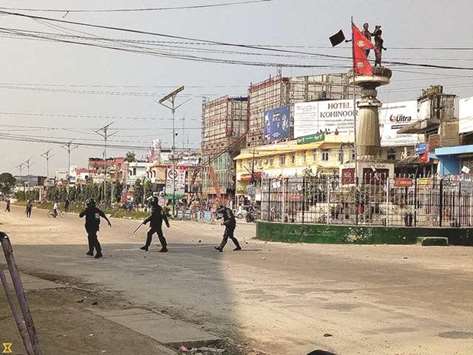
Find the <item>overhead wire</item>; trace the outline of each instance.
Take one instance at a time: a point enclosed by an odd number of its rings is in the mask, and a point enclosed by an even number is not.
[[[65,13],[102,13],[125,12],[149,12],[173,10],[181,10],[198,9],[230,6],[263,3],[271,2],[273,0],[247,0],[243,1],[239,1],[215,3],[211,3],[195,5],[191,5],[160,7],[132,8],[99,9],[69,9],[65,8],[61,9],[45,8],[44,9],[38,8],[22,8],[0,7],[0,9],[4,10],[17,11],[40,12]]]

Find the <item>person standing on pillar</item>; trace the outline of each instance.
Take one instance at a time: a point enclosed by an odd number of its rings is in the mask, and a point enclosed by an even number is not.
[[[158,202],[158,198],[154,197],[151,202],[151,215],[143,221],[144,226],[150,221],[150,228],[147,234],[146,244],[139,249],[143,250],[148,251],[152,241],[153,234],[157,233],[162,247],[160,251],[164,253],[168,251],[167,246],[167,242],[164,236],[162,229],[162,222],[164,221],[167,227],[170,228],[170,225],[167,216],[165,212],[161,207]]]
[[[231,209],[221,205],[216,212],[222,216],[217,218],[223,218],[223,223],[222,223],[225,227],[223,238],[220,246],[214,248],[222,253],[229,238],[232,240],[235,245],[234,251],[238,251],[242,249],[238,241],[234,236],[234,232],[236,227],[236,220],[234,215]]]
[[[87,207],[79,214],[80,218],[86,216],[85,224],[85,228],[88,236],[88,240],[89,250],[85,255],[93,256],[94,248],[96,252],[95,258],[97,259],[103,257],[101,246],[98,240],[97,232],[99,232],[100,218],[104,218],[108,223],[111,228],[111,223],[103,211],[96,207],[96,202],[91,198],[87,203]]]
[[[372,34],[369,29],[369,25],[368,23],[364,23],[363,26],[363,32],[362,32],[366,39],[370,41],[371,43],[371,38]],[[368,57],[370,52],[370,49],[365,49],[366,57]]]
[[[381,66],[382,60],[382,50],[387,50],[384,46],[384,41],[382,37],[382,32],[381,27],[380,25],[376,25],[373,33],[374,39],[375,65],[376,66]]]

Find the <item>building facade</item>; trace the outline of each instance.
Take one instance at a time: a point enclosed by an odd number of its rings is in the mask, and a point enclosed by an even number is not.
[[[250,84],[248,92],[249,111],[248,120],[248,131],[246,145],[250,147],[262,145],[269,142],[264,138],[265,122],[265,115],[268,111],[282,107],[287,106],[289,110],[289,126],[292,126],[293,108],[293,104],[303,102],[327,100],[352,99],[354,92],[353,85],[350,85],[350,76],[344,72],[340,74],[329,74],[309,76],[287,77],[276,76],[255,84]],[[289,134],[288,139],[294,138],[292,134]],[[355,93],[359,93],[359,89],[355,89]]]

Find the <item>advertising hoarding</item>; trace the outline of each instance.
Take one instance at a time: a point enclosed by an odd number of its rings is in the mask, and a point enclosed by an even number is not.
[[[353,134],[354,118],[354,105],[353,100],[331,100],[327,101],[322,101],[299,103],[294,104],[294,138],[315,134],[320,132],[325,133]]]
[[[385,103],[379,109],[379,120],[380,124],[381,146],[401,146],[416,145],[422,142],[421,136],[414,134],[397,134],[398,130],[417,121],[418,120],[417,111],[417,101],[401,101],[403,102]]]
[[[168,167],[166,175],[166,182],[165,189],[167,196],[173,193],[174,180],[175,182],[175,193],[181,195],[185,193],[186,177],[186,169],[178,167],[175,169]]]
[[[459,100],[459,133],[473,132],[473,97],[469,97],[467,98],[463,98]]]
[[[274,142],[284,140],[289,138],[290,134],[290,111],[289,106],[283,106],[278,108],[266,111],[264,115],[265,121],[265,129],[264,134],[266,142]]]

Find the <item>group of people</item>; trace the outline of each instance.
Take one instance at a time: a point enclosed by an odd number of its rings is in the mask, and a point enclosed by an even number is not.
[[[374,44],[375,62],[375,66],[381,66],[382,54],[382,50],[387,50],[384,46],[384,41],[382,37],[382,30],[380,25],[376,25],[373,32],[370,31],[368,23],[364,23],[363,28],[363,34],[370,42],[374,37]],[[366,56],[368,57],[370,49],[366,49]]]
[[[101,218],[105,219],[111,228],[111,223],[103,211],[97,207],[95,201],[92,199],[87,202],[87,207],[79,214],[80,218],[85,217],[85,227],[88,237],[88,243],[89,249],[86,254],[90,256],[94,256],[94,251],[96,259],[103,257],[102,250],[97,234],[99,230]],[[168,252],[167,243],[162,227],[163,221],[169,229],[170,225],[167,215],[158,202],[158,198],[154,197],[151,201],[151,215],[142,222],[143,225],[150,224],[145,244],[140,250],[148,251],[150,247],[154,234],[157,234],[161,245],[160,252],[164,253]],[[235,245],[234,251],[238,251],[242,249],[234,233],[236,226],[236,219],[231,209],[221,205],[217,211],[221,216],[225,230],[221,244],[214,248],[221,253],[230,238]]]

